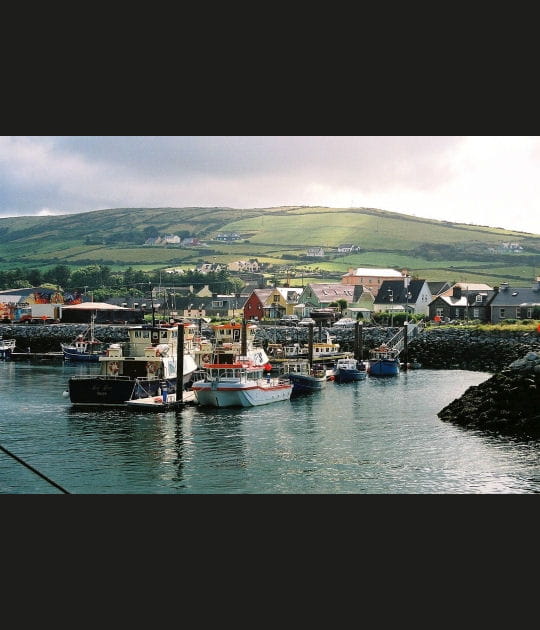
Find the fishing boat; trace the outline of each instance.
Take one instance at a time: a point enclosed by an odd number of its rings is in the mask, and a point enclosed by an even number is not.
[[[287,361],[291,359],[306,358],[309,356],[309,348],[296,342],[288,344],[274,343],[269,343],[267,347],[267,352],[270,359],[278,362]]]
[[[106,351],[106,344],[95,337],[94,332],[94,324],[95,316],[93,313],[90,325],[84,332],[80,334],[70,343],[60,343],[65,360],[81,362],[97,362],[100,356],[104,356]]]
[[[399,374],[400,368],[399,351],[396,349],[391,347],[384,343],[381,344],[381,345],[370,350],[369,369],[370,376],[391,376]]]
[[[292,392],[292,385],[270,374],[272,366],[264,349],[255,344],[256,325],[236,322],[217,324],[212,326],[215,338],[211,354],[204,355],[205,361],[202,365],[201,377],[193,382],[191,386],[198,404],[212,407],[255,406],[289,399]]]
[[[292,361],[292,360],[282,364],[283,370],[282,377],[290,382],[293,387],[292,395],[309,392],[320,391],[326,385],[327,379],[327,370],[321,366],[311,366],[308,360],[300,360]]]
[[[197,368],[194,356],[195,325],[179,323],[174,325],[160,324],[132,326],[128,329],[129,343],[111,343],[103,356],[98,357],[99,373],[72,377],[68,381],[68,393],[71,403],[75,406],[127,406],[130,401],[162,395],[162,390],[166,388],[169,395],[175,394],[178,401],[183,401],[185,390]]]
[[[354,382],[355,381],[365,380],[367,376],[367,372],[365,364],[352,357],[338,358],[333,369],[334,381],[338,383]]]
[[[216,352],[222,355],[230,355],[228,361],[233,357],[241,355],[250,361],[255,365],[260,365],[267,366],[266,369],[271,369],[270,360],[265,350],[257,343],[255,338],[258,326],[255,324],[244,322],[231,321],[230,323],[214,324],[211,325],[214,339],[211,351],[207,351],[201,355],[202,363],[209,363],[212,358],[212,353]]]
[[[264,365],[254,363],[245,357],[238,357],[234,363],[210,363],[204,365],[205,370],[203,379],[193,382],[191,388],[195,393],[196,400],[199,405],[215,407],[246,407],[257,406],[290,399],[292,391],[292,385],[277,377],[272,377]]]
[[[4,339],[0,335],[0,358],[5,359],[10,358],[11,354],[14,350],[16,341],[15,339]]]
[[[329,333],[326,330],[326,341],[312,342],[312,357],[313,361],[320,362],[331,360],[335,360],[340,357],[347,356],[340,348],[340,344],[333,341]]]

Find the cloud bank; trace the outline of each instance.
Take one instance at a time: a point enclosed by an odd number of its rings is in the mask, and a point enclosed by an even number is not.
[[[424,217],[540,233],[539,195],[537,177],[540,158],[540,144],[537,137],[482,136],[238,136],[4,136],[0,138],[0,216],[63,214],[119,207],[178,207],[197,206],[264,207],[286,205],[318,205],[334,207],[372,207]]]

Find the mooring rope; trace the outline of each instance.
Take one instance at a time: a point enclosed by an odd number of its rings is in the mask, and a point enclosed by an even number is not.
[[[65,494],[70,494],[68,491],[36,469],[17,456],[1,445],[0,446],[0,450],[1,450],[14,459],[42,478]]]

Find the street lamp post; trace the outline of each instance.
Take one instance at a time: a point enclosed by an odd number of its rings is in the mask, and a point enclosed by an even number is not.
[[[392,289],[388,289],[389,299],[390,304],[392,305],[393,303],[393,291]],[[391,306],[391,327],[393,327],[393,310]]]

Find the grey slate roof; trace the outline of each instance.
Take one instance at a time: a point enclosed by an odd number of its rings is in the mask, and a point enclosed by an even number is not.
[[[518,306],[523,304],[530,305],[540,305],[540,283],[535,283],[534,287],[500,287],[499,291],[492,301],[491,306],[501,307],[504,306]]]

